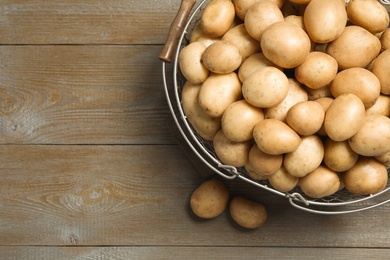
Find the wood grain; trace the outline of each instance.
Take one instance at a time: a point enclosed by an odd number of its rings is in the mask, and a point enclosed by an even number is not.
[[[55,46],[51,45],[38,46],[0,46],[0,143],[75,144],[125,144],[172,143],[173,139],[165,124],[170,117],[162,84],[161,64],[158,60],[159,46],[135,45],[137,46],[85,45],[72,46],[66,45]]]

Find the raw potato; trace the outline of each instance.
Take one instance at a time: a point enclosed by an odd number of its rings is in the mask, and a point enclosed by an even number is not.
[[[221,128],[221,117],[213,117],[206,113],[200,106],[198,101],[198,97],[201,86],[201,84],[193,84],[189,82],[186,82],[183,87],[182,92],[182,105],[184,113],[190,123],[194,128],[197,133],[204,139],[209,141],[213,140],[215,135]]]
[[[372,34],[364,28],[357,26],[351,25],[346,27],[338,38],[328,44],[327,49],[327,53],[337,60],[339,66],[339,70],[355,67],[360,67],[364,68],[368,66],[378,55],[381,49],[380,40],[376,36]]]
[[[241,82],[244,82],[252,73],[261,68],[263,68],[269,66],[276,67],[281,70],[283,70],[281,68],[277,67],[274,63],[270,61],[265,57],[263,53],[259,52],[251,55],[244,61],[243,62],[239,68],[238,73],[239,78]]]
[[[361,155],[366,156],[377,156],[381,155],[390,151],[390,118],[385,116],[379,115],[366,115],[362,126],[358,132],[353,136],[349,140],[349,144],[353,151]]]
[[[303,20],[303,16],[297,15],[289,15],[285,17],[285,21],[288,22],[292,23],[299,26],[300,27],[305,31],[306,31],[306,30]]]
[[[334,100],[334,98],[330,97],[324,97],[314,100],[317,102],[321,105],[325,112],[325,114],[330,105]],[[316,134],[320,136],[327,136],[326,132],[325,131],[324,124],[322,124],[321,128],[318,130]]]
[[[325,113],[324,109],[323,109],[322,105],[317,102],[313,101],[306,101],[304,102],[300,102],[291,107],[287,113],[286,117],[286,121],[289,126],[293,129],[300,135],[305,135],[303,136],[311,135],[315,134],[322,126],[324,121]]]
[[[256,144],[253,144],[249,152],[249,155],[248,162],[251,166],[252,171],[254,171],[256,175],[263,176],[270,176],[274,174],[282,165],[283,161],[283,155],[279,154],[280,155],[273,155],[265,153],[261,150],[260,150]]]
[[[330,92],[330,87],[328,84],[327,86],[317,89],[313,89],[306,87],[305,88],[308,95],[308,99],[312,101],[314,101],[321,98],[328,97],[332,97],[331,90]]]
[[[327,134],[332,140],[337,141],[343,141],[348,139],[355,135],[361,128],[363,126],[365,118],[365,108],[363,103],[360,98],[353,94],[343,94],[334,99],[334,100],[330,105],[325,114],[324,124],[324,128]]]
[[[350,22],[354,24],[362,27],[374,34],[382,32],[388,27],[389,23],[389,15],[384,5],[382,5],[379,1],[375,0],[376,1],[370,0],[350,0],[347,6],[347,15]]]
[[[229,105],[241,98],[241,83],[238,78],[237,74],[234,72],[226,74],[213,74],[208,77],[203,83],[200,90],[199,95],[199,105],[205,112],[211,116],[216,117],[221,117],[224,112]]]
[[[244,167],[250,178],[254,180],[260,181],[267,180],[269,176],[258,173],[259,172],[255,170],[253,165],[249,162],[248,162]]]
[[[222,116],[221,126],[226,136],[231,140],[235,142],[241,142],[251,140],[253,137],[253,129],[256,124],[260,121],[264,119],[264,114],[262,109],[251,105],[243,99],[231,104],[225,111]]]
[[[260,227],[266,222],[267,216],[267,212],[266,207],[262,204],[252,200],[250,200],[240,196],[235,196],[231,201],[229,207],[229,211],[232,218],[238,225],[244,228],[251,229],[255,229]]]
[[[390,115],[390,96],[384,95],[380,95],[374,104],[374,105],[367,109],[366,110],[366,114],[371,115],[381,115],[389,117]]]
[[[366,69],[357,67],[346,69],[337,74],[334,79],[330,85],[330,90],[333,96],[336,97],[340,96],[342,94],[350,93],[355,95],[360,98],[363,102],[366,109],[374,105],[380,94],[381,87],[379,79],[373,73]]]
[[[281,192],[288,192],[295,188],[299,182],[299,178],[292,175],[288,173],[288,172],[283,165],[275,173],[271,175],[268,179],[272,187]]]
[[[292,152],[297,149],[301,142],[300,136],[291,128],[285,123],[276,119],[264,119],[257,124],[254,129],[253,135],[256,143],[259,148],[264,152],[268,154],[275,155],[287,153]]]
[[[339,190],[341,183],[339,176],[336,172],[331,170],[325,166],[320,166],[316,169],[300,179],[299,185],[303,192],[308,196],[314,198],[321,198],[332,195]]]
[[[267,58],[278,66],[284,68],[294,68],[302,63],[310,52],[311,48],[311,42],[309,37],[301,27],[292,23],[283,21],[284,22],[277,22],[267,27],[267,28],[263,33],[260,42],[261,48],[263,53]]]
[[[300,145],[293,151],[284,155],[283,166],[287,169],[288,173],[296,177],[302,177],[315,170],[321,163],[323,159],[324,155],[324,147],[322,142],[320,138],[316,135],[312,135],[308,136],[302,136]]]
[[[312,0],[307,6],[304,13],[303,17],[306,30],[311,39],[315,42],[320,43],[326,43],[331,42],[339,37],[346,25],[347,21],[347,14],[345,8],[345,3],[341,4],[339,0]]]
[[[243,21],[245,20],[245,15],[249,8],[257,2],[260,1],[264,1],[264,0],[232,0],[235,7],[236,15],[237,17]],[[276,3],[279,8],[281,8],[284,4],[286,0],[270,0]],[[269,0],[265,0],[266,1],[270,1]]]
[[[289,87],[289,82],[287,76],[281,71],[277,68],[268,66],[268,67],[260,68],[254,72],[243,82],[242,87],[242,92],[243,96],[247,102],[254,106],[262,108],[269,108],[274,106],[280,103],[287,96]]]
[[[386,153],[375,157],[375,159],[384,164],[384,166],[388,169],[390,169],[390,152],[388,152]]]
[[[217,156],[221,161],[222,163],[236,167],[241,167],[245,165],[248,161],[249,152],[252,146],[250,141],[236,142],[232,141],[226,137],[222,129],[214,136],[213,142],[213,146],[215,150]]]
[[[387,184],[388,178],[388,173],[385,166],[381,163],[375,159],[370,157],[361,157],[358,161],[354,166],[344,174],[344,182],[345,188],[353,194],[362,195],[374,194],[383,190]]]
[[[197,42],[199,42],[203,44],[207,47],[213,43],[220,40],[222,38],[218,37],[217,38],[211,37],[211,36],[204,33],[202,27],[200,23],[197,23],[194,28],[191,34],[190,39],[190,43]]]
[[[381,88],[381,93],[386,95],[390,95],[390,72],[389,74],[390,68],[390,49],[381,53],[375,60],[372,66],[372,67],[371,71],[377,76],[380,82]]]
[[[209,71],[220,74],[225,74],[233,72],[240,66],[242,61],[242,57],[239,50],[236,46],[229,42],[220,40],[222,41],[217,41],[206,48],[203,53],[201,57],[204,65]]]
[[[202,55],[207,46],[199,42],[195,42],[191,43],[182,49],[179,55],[179,63],[180,69],[186,79],[190,82],[196,84],[204,82],[209,75],[209,71],[202,62]]]
[[[324,144],[324,162],[326,166],[333,170],[337,172],[343,172],[348,170],[354,166],[360,156],[352,150],[349,145],[347,140],[338,142],[331,139],[327,138]]]
[[[390,28],[387,28],[381,35],[380,39],[381,45],[381,51],[384,51],[390,49]]]
[[[215,179],[207,180],[195,189],[191,196],[190,201],[190,206],[195,215],[201,218],[208,219],[214,218],[220,215],[226,208],[228,204],[229,196],[229,192],[227,187],[222,181]]]
[[[223,36],[231,27],[233,23],[235,16],[235,9],[233,3],[229,0],[213,0],[208,3],[202,13],[200,22],[203,30],[206,34],[211,36],[215,38]]]

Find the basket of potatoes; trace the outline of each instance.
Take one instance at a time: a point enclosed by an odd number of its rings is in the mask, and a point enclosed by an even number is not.
[[[361,0],[204,0],[197,5],[194,0],[183,0],[179,12],[171,26],[170,34],[159,58],[163,61],[163,80],[169,107],[179,130],[195,154],[215,173],[227,179],[239,178],[258,187],[287,198],[293,206],[311,212],[326,214],[339,214],[365,210],[387,203],[386,193],[390,188],[389,177],[390,159],[390,57],[389,1]]]

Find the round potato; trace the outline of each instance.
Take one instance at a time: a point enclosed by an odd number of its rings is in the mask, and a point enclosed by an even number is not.
[[[223,36],[231,27],[235,18],[235,9],[233,3],[229,0],[213,0],[208,3],[202,13],[200,21],[203,30],[206,34],[211,36],[215,38]]]
[[[265,224],[267,217],[267,212],[266,207],[262,204],[245,198],[241,196],[236,196],[232,198],[232,199],[229,205],[229,211],[232,218],[238,225],[244,228],[250,229],[254,229],[259,228]]]
[[[180,52],[178,60],[181,72],[186,79],[190,82],[194,84],[202,83],[206,80],[209,75],[209,71],[204,65],[202,61],[202,55],[207,46],[199,42],[194,42],[184,47]]]
[[[281,166],[276,172],[268,177],[268,179],[272,187],[277,190],[281,192],[288,192],[295,188],[299,182],[299,178],[288,173],[284,166]]]
[[[190,38],[190,43],[196,42],[200,42],[201,43],[206,47],[217,41],[221,40],[221,37],[216,37],[218,38],[211,37],[211,36],[204,33],[202,27],[200,23],[197,23],[191,33]]]
[[[366,110],[366,114],[373,115],[381,115],[385,116],[390,117],[390,96],[384,95],[380,95],[374,104],[374,105],[367,109]]]
[[[209,179],[204,182],[197,187],[191,195],[190,200],[190,206],[195,215],[201,218],[209,219],[214,218],[220,215],[226,208],[228,204],[229,196],[229,192],[227,186],[221,181],[217,179]]]
[[[275,65],[274,63],[270,61],[265,57],[263,53],[259,52],[251,55],[246,60],[242,62],[241,66],[239,67],[238,74],[240,81],[243,82],[254,72],[259,69],[262,68],[269,66],[279,68],[277,69],[283,70]]]
[[[375,159],[370,157],[361,157],[354,166],[345,173],[343,178],[345,187],[347,190],[354,194],[361,195],[375,194],[376,193],[382,191],[387,184],[388,178],[388,174],[386,168],[383,164],[379,162]]]
[[[330,97],[323,97],[315,100],[315,102],[317,102],[321,105],[324,110],[325,114],[331,103],[333,102],[334,98]],[[324,122],[321,127],[317,132],[316,134],[320,136],[327,136],[324,126]]]
[[[262,1],[264,1],[264,0],[232,0],[235,7],[236,15],[237,17],[243,21],[245,20],[245,15],[249,8],[257,2]],[[284,4],[286,0],[271,0],[272,1],[276,3],[279,8],[281,8]],[[269,0],[265,0],[266,1],[270,1]]]
[[[286,121],[289,126],[293,129],[300,135],[306,136],[315,134],[323,125],[325,116],[325,112],[321,104],[317,102],[313,101],[306,101],[304,102],[300,102],[291,107],[287,113],[286,117]]]
[[[203,64],[209,71],[220,74],[225,74],[233,72],[238,69],[241,64],[242,60],[242,56],[241,56],[240,51],[236,46],[229,42],[220,40],[222,41],[217,41],[212,44],[206,48],[203,52],[201,57]]]
[[[375,159],[384,164],[384,166],[388,169],[390,169],[390,152],[387,152],[387,153],[377,156],[375,156]]]
[[[327,138],[324,144],[324,162],[326,166],[333,170],[337,172],[343,172],[348,170],[354,166],[360,156],[352,150],[349,145],[347,140],[338,142],[331,139]]]
[[[382,52],[375,60],[372,66],[371,70],[374,75],[379,79],[381,88],[380,90],[382,94],[389,95],[390,95],[390,72],[389,74],[390,68],[390,49]]]
[[[248,161],[251,166],[252,171],[256,171],[256,175],[264,176],[268,176],[272,175],[282,166],[283,160],[283,155],[279,154],[280,155],[275,155],[267,154],[260,150],[256,144],[253,144],[249,152],[249,156]]]
[[[390,28],[387,28],[381,35],[380,39],[381,45],[381,51],[384,51],[390,49]]]

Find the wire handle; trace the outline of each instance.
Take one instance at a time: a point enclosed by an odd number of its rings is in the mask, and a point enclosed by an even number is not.
[[[196,0],[182,0],[179,10],[176,16],[171,25],[167,39],[162,51],[159,56],[159,59],[166,62],[171,63],[176,48],[180,37],[183,31],[187,21],[192,9],[196,2]]]

